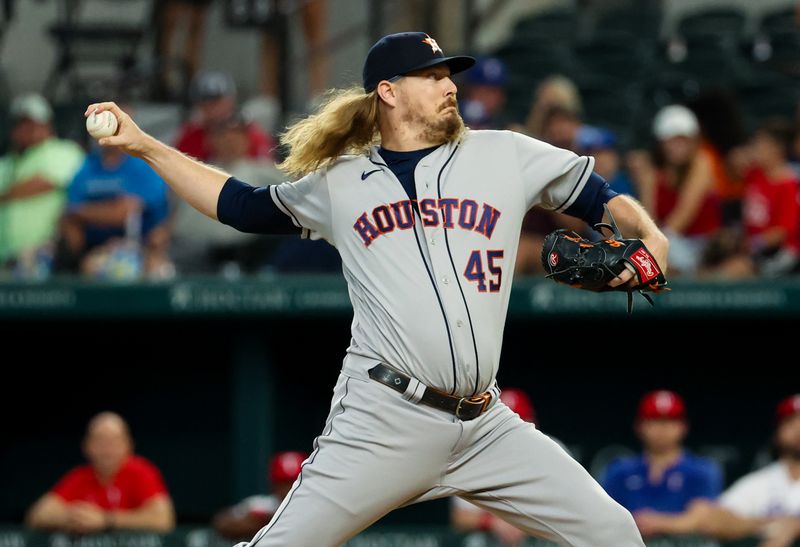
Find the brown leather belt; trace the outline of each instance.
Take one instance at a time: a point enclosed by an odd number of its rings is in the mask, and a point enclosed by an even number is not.
[[[450,412],[462,421],[467,421],[477,418],[488,408],[492,398],[492,393],[487,391],[480,395],[471,397],[458,397],[450,395],[420,383],[419,389],[425,388],[418,401],[433,407]],[[379,364],[368,371],[369,377],[401,393],[406,393],[412,381],[410,377],[384,364]]]

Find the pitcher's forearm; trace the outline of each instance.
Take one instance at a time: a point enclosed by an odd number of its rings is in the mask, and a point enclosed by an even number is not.
[[[664,238],[663,234],[642,206],[630,197],[622,195],[618,195],[608,202],[608,206],[616,221],[624,237],[645,238]],[[604,216],[604,222],[608,222],[608,217]]]
[[[217,204],[220,192],[225,183],[230,176],[222,171],[193,159],[152,137],[148,137],[141,158],[149,164],[178,195],[199,211],[213,219],[217,220]]]

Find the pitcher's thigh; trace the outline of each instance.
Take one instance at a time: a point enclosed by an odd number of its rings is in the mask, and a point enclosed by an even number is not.
[[[463,497],[490,511],[532,535],[549,539],[563,545],[579,547],[640,547],[644,545],[630,513],[612,499],[581,465],[570,456],[558,444],[526,422],[516,417],[502,422],[474,451],[468,461],[449,477],[447,482],[464,492]]]
[[[268,525],[261,530],[250,543],[252,547],[315,547],[338,546],[392,510],[431,488],[437,482],[445,467],[450,446],[455,443],[458,428],[427,411],[401,399],[397,393],[374,382],[350,378],[338,385],[328,420],[311,456],[303,465],[300,476]]]

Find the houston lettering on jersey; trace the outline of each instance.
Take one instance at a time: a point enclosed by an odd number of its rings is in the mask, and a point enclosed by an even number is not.
[[[364,211],[352,226],[367,247],[379,236],[393,231],[397,229],[406,230],[414,227],[416,218],[414,212],[417,208],[424,227],[436,227],[441,226],[446,229],[460,228],[481,233],[490,240],[501,212],[487,203],[479,205],[476,201],[469,199],[444,198],[440,199],[406,200],[375,207],[370,213]]]

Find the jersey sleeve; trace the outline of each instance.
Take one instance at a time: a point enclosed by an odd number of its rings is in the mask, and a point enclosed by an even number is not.
[[[75,468],[70,471],[59,480],[50,492],[67,502],[78,500],[83,493],[82,485],[83,483],[82,477],[83,473],[80,468]]]
[[[737,481],[723,493],[719,500],[720,505],[738,515],[748,517],[757,517],[766,516],[766,508],[762,507],[763,503],[761,492],[756,481],[752,480],[753,476],[745,476]]]
[[[594,159],[587,156],[579,156],[570,151],[558,148],[546,143],[521,134],[512,132],[514,145],[527,208],[538,205],[546,209],[561,212],[570,207],[580,194],[593,169]]]
[[[294,225],[302,230],[301,237],[305,239],[324,239],[333,244],[332,216],[331,201],[325,171],[321,170],[310,174],[294,182],[288,182],[268,187],[272,198],[278,208],[289,217]]]

